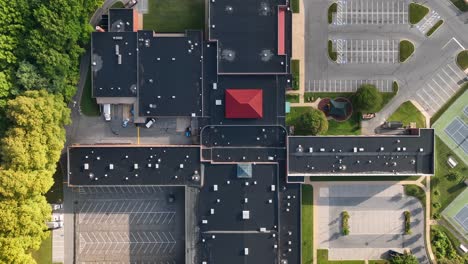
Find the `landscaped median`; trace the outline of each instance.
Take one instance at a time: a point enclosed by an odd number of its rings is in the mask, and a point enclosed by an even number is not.
[[[399,59],[400,63],[403,62],[404,62],[413,54],[415,49],[414,45],[411,41],[407,40],[401,40],[399,46]]]
[[[410,3],[409,6],[409,19],[411,24],[416,24],[422,20],[429,12],[429,8],[423,5],[415,3]]]
[[[456,60],[459,67],[463,70],[464,70],[468,69],[468,50],[463,50],[465,51],[461,51],[457,56],[457,60]]]
[[[328,9],[328,23],[331,24],[332,24],[333,20],[333,16],[337,11],[337,3],[334,3],[330,5]]]
[[[405,222],[405,234],[409,235],[412,234],[411,227],[411,215],[410,211],[406,211],[404,212]]]
[[[302,0],[292,0],[291,3],[292,12],[295,13],[300,13],[300,1]]]
[[[349,224],[349,219],[350,217],[348,212],[347,211],[343,211],[341,214],[342,234],[346,236],[349,235],[350,231]]]
[[[437,22],[426,32],[426,36],[428,37],[432,35],[444,22],[443,20],[440,20]]]
[[[333,44],[332,40],[328,40],[328,53],[329,57],[332,61],[336,61],[337,59],[337,52],[335,51],[333,51]]]

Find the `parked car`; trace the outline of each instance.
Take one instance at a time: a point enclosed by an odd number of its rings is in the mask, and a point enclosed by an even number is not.
[[[109,104],[104,104],[103,107],[103,112],[104,118],[106,121],[110,121],[111,119],[111,105]]]
[[[63,204],[51,204],[52,210],[55,211],[63,208]]]
[[[148,118],[150,119],[147,119],[146,125],[145,123],[146,128],[151,128],[154,124],[156,121],[156,119],[152,118]]]
[[[63,227],[63,222],[61,221],[57,222],[47,222],[46,224],[49,230],[56,229]]]

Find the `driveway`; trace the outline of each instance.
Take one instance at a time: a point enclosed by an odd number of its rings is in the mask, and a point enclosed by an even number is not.
[[[319,198],[316,203],[318,216],[317,230],[319,230],[317,236],[318,248],[329,249],[329,260],[366,260],[381,259],[386,257],[386,252],[391,249],[401,252],[408,248],[417,257],[420,263],[429,263],[424,244],[424,212],[421,204],[416,198],[405,196],[403,186],[378,182],[370,183],[345,182],[347,183],[324,183],[319,189]],[[341,214],[344,210],[350,214],[349,222],[350,234],[344,237],[341,233]],[[411,235],[404,235],[404,211],[411,211]]]

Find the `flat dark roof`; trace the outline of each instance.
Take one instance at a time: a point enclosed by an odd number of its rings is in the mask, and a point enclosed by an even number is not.
[[[203,40],[201,31],[187,31],[186,34],[158,34],[154,35],[153,31],[138,31],[139,60],[138,75],[139,84],[138,99],[140,116],[202,116],[202,50]]]
[[[68,149],[68,177],[69,185],[73,186],[94,185],[199,185],[201,181],[193,181],[192,178],[196,170],[200,175],[201,168],[200,161],[200,148],[191,146],[174,146],[170,147],[152,146],[115,146],[109,145],[103,146],[97,145],[85,146],[87,145],[77,146],[73,146]]]
[[[206,126],[201,130],[202,159],[217,162],[275,162],[278,160],[285,160],[286,137],[287,133],[284,127],[280,126]]]
[[[285,5],[287,0],[252,0],[247,3],[243,0],[217,0],[215,1],[208,1],[209,7],[209,36],[210,40],[218,40],[218,71],[221,73],[287,73],[288,55],[278,55],[278,11],[279,5]],[[290,21],[291,11],[286,11],[286,21]],[[287,34],[292,29],[288,23],[285,30]],[[286,41],[290,43],[290,35],[286,34]],[[287,43],[286,50],[288,49],[289,43]]]
[[[201,232],[223,231],[260,231],[260,228],[266,228],[266,230],[277,230],[278,222],[278,168],[276,164],[252,164],[252,178],[237,178],[237,164],[206,164],[204,167],[204,183],[200,193],[199,209],[200,229]],[[248,219],[243,219],[243,211],[248,211],[250,215]],[[204,220],[208,220],[206,224],[201,223]]]
[[[301,176],[316,175],[390,175],[399,174],[409,175],[434,174],[434,129],[421,129],[419,135],[367,136],[296,136],[288,137],[288,174]]]
[[[133,15],[134,10],[132,9],[128,9],[122,8],[112,9],[113,8],[109,9],[109,17],[108,15],[109,22],[108,29],[112,32],[123,32],[127,31],[131,32],[134,31],[134,13]]]
[[[200,253],[202,254],[200,263],[204,262],[209,263],[238,264],[244,263],[271,264],[275,264],[279,263],[278,257],[279,249],[274,247],[278,245],[278,236],[274,237],[272,233],[230,233],[228,234],[220,233],[218,234],[202,234],[201,238],[206,241],[200,243],[202,248]],[[245,255],[245,249],[248,248],[248,255]]]
[[[137,34],[133,32],[92,32],[91,39],[92,54],[91,58],[93,97],[135,97],[137,90],[137,53],[136,40]]]
[[[291,75],[219,75],[216,85],[216,89],[213,88],[213,83],[210,83],[209,96],[205,96],[204,102],[205,108],[210,108],[209,115],[211,124],[226,125],[284,125],[285,107],[285,94],[286,88],[292,81]],[[263,117],[259,119],[230,119],[225,117],[225,93],[226,89],[262,89],[263,93]]]

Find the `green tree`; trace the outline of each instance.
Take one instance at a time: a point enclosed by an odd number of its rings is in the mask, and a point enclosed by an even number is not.
[[[328,129],[328,121],[325,115],[322,111],[315,109],[311,109],[307,111],[300,116],[294,121],[295,125],[295,129],[297,134],[310,135],[319,135],[325,133]]]
[[[35,263],[35,262],[30,253],[25,251],[22,246],[22,238],[8,238],[0,237],[0,263],[5,263],[28,264]]]
[[[23,89],[28,90],[37,90],[46,88],[47,84],[47,80],[38,73],[37,70],[36,66],[26,61],[22,61],[19,65],[19,67],[16,73],[17,82]]]
[[[26,199],[2,199],[0,202],[0,231],[1,229],[0,238],[10,239],[15,238],[21,238],[21,247],[26,251],[30,249],[38,249],[42,240],[48,235],[43,231],[47,230],[46,221],[50,220],[51,208],[43,195],[36,195]]]
[[[398,257],[398,255],[392,258],[390,261],[391,264],[419,264],[419,262],[415,256],[411,254],[406,253],[404,254]]]
[[[69,115],[70,111],[63,102],[62,96],[50,94],[45,91],[28,91],[8,102],[8,106],[7,117],[12,124],[1,141],[0,151],[1,151],[4,169],[27,171],[34,170],[42,170],[55,171],[56,162],[59,160],[60,154],[65,142],[65,131],[64,126],[70,123]]]
[[[379,110],[382,104],[382,95],[374,85],[368,84],[364,84],[357,90],[353,97],[353,103],[355,110],[365,113],[370,113],[375,112]]]

